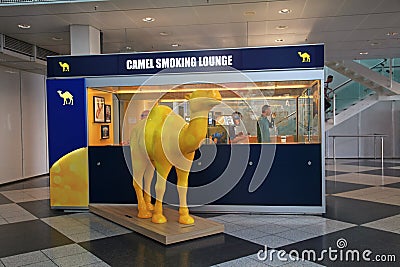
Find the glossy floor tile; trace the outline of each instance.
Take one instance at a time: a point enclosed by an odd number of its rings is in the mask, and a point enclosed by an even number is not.
[[[365,171],[381,169],[378,167],[373,167],[353,165],[329,165],[331,166],[326,166],[326,170],[332,171],[345,172],[358,172]]]
[[[31,220],[33,221],[28,221],[16,223],[6,224],[0,226],[0,258],[34,251],[69,244],[73,243],[73,241],[39,220]]]
[[[345,172],[338,171],[326,170],[325,172],[325,176],[333,176],[347,173]]]
[[[45,218],[41,220],[46,223],[67,237],[75,242],[81,242],[103,238],[122,234],[131,233],[131,231],[127,229],[93,214],[89,213],[75,213],[77,214],[66,215],[54,217]]]
[[[12,223],[25,221],[34,220],[38,218],[36,217],[18,205],[14,203],[10,203],[12,204],[6,204],[0,205],[0,218],[4,220],[7,223]]]
[[[365,185],[341,182],[337,181],[326,180],[326,194],[335,194],[343,192],[351,191],[361,189],[370,187],[371,186]]]
[[[389,217],[375,221],[361,225],[363,226],[372,228],[380,230],[387,231],[395,233],[400,234],[400,215],[394,215],[396,216]]]
[[[400,213],[400,207],[391,205],[384,204],[361,200],[340,197],[332,196],[327,196],[326,200],[327,202],[327,211],[324,217],[331,219],[360,225],[361,224],[396,215]]]
[[[385,185],[385,187],[398,188],[400,189],[400,182],[398,183],[396,183]]]
[[[330,176],[326,177],[326,180],[341,182],[345,182],[359,184],[369,185],[373,186],[377,186],[384,185],[392,183],[396,183],[400,181],[400,178],[398,178],[386,176],[375,175],[362,173],[345,173],[347,174],[343,174],[334,176]]]
[[[42,176],[24,180],[7,184],[3,185],[0,185],[0,192],[3,191],[19,190],[32,188],[45,187],[49,187],[49,175],[44,175],[46,176]]]
[[[398,181],[400,181],[400,173],[400,169],[388,168],[386,168],[382,170],[381,169],[366,171],[361,172],[361,173],[377,175],[381,175],[390,177],[394,177],[399,179]]]
[[[394,255],[398,260],[400,256],[400,248],[399,235],[365,227],[359,226],[347,229],[296,243],[279,248],[285,251],[291,255],[297,255],[294,251],[302,255],[304,250],[303,258],[328,266],[398,266],[398,262],[390,262],[380,263],[372,262],[377,255]],[[362,253],[366,250],[373,252],[363,260]],[[361,260],[357,261],[352,259],[356,259],[356,250],[360,256]],[[332,253],[322,253],[322,250],[332,251]],[[314,254],[309,251],[315,252],[315,259]],[[342,258],[340,255],[342,252]],[[367,261],[369,259],[372,261]]]
[[[44,218],[56,216],[60,216],[65,215],[71,213],[66,213],[62,210],[55,210],[50,208],[50,203],[49,199],[45,199],[43,200],[39,200],[24,202],[19,203],[17,204],[35,216],[39,218]]]
[[[33,266],[48,267],[52,266],[56,267],[73,266],[96,266],[100,267],[109,265],[105,263],[97,257],[92,254],[80,246],[76,244],[71,244],[47,249],[20,254],[1,258],[0,260],[6,267],[25,266]]]
[[[108,264],[112,266],[210,266],[257,253],[262,247],[256,244],[225,234],[220,234],[199,239],[166,246],[140,235],[135,233],[123,235],[81,243],[80,245],[103,260]]]
[[[335,194],[335,196],[344,197],[363,200],[374,202],[400,206],[400,188],[380,187],[369,187],[371,188],[366,188],[352,191]]]
[[[398,166],[399,164],[400,163],[396,160],[388,160],[384,159],[383,164],[381,160],[382,159],[361,159],[357,161],[347,162],[342,163],[344,164],[338,164],[341,165],[350,165],[359,166],[374,167],[381,168],[382,166],[385,168]]]
[[[5,191],[0,192],[3,195],[14,202],[18,203],[21,202],[25,202],[38,200],[49,199],[50,195],[49,188],[47,187],[40,187],[38,188],[33,188],[17,190]]]
[[[2,204],[6,204],[13,203],[13,202],[4,196],[0,194],[0,206]]]

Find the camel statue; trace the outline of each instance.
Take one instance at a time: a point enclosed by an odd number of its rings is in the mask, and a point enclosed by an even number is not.
[[[133,180],[133,185],[136,193],[138,204],[138,218],[152,218],[152,223],[164,223],[168,220],[163,214],[162,202],[166,188],[166,179],[173,165],[175,166],[177,177],[177,187],[180,205],[179,212],[179,223],[184,224],[194,224],[194,219],[189,214],[187,203],[187,196],[188,176],[194,156],[195,151],[206,136],[208,113],[212,108],[221,102],[221,94],[216,90],[196,90],[186,97],[189,100],[191,119],[188,124],[183,118],[172,111],[169,107],[162,105],[155,106],[150,112],[147,119],[139,121],[132,129],[130,141],[130,146],[132,158]],[[154,171],[154,167],[157,172],[157,178],[155,187],[156,197],[156,202],[154,207],[151,203],[150,186]],[[144,177],[144,191],[143,188],[143,175]]]
[[[301,53],[303,52],[298,52],[298,55],[302,58],[302,62],[310,62],[311,57],[310,56],[307,52]]]
[[[66,91],[63,94],[61,90],[58,90],[57,93],[58,93],[60,97],[64,99],[63,105],[69,104],[67,105],[73,105],[73,96],[70,92]],[[68,100],[70,101],[67,101]]]
[[[59,63],[60,67],[62,67],[62,72],[69,72],[69,64],[65,62],[64,63],[60,62]]]

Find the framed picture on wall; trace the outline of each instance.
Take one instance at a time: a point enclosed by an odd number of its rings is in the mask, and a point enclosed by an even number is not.
[[[111,105],[105,105],[105,122],[107,123],[111,123]]]
[[[101,125],[101,139],[109,139],[109,125]]]
[[[97,96],[93,96],[94,114],[94,122],[97,123],[104,123],[105,121],[105,99],[102,97]]]

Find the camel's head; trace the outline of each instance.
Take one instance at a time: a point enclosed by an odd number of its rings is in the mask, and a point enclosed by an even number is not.
[[[190,107],[191,111],[203,111],[212,109],[215,106],[221,103],[222,98],[218,90],[197,90],[186,96],[186,99],[188,99],[190,104]]]
[[[58,90],[57,93],[60,94],[63,92],[60,90]]]

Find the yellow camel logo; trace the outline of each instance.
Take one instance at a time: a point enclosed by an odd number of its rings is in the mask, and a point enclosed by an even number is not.
[[[66,91],[63,94],[61,90],[58,90],[57,92],[62,99],[63,97],[64,103],[63,101],[63,105],[73,105],[73,96],[70,92]]]
[[[298,55],[302,58],[302,62],[310,62],[311,58],[310,54],[306,53],[308,52],[301,53],[303,52],[298,52]]]
[[[60,67],[62,67],[62,72],[68,72],[70,71],[69,64],[65,62],[63,63],[64,62],[59,62]]]

